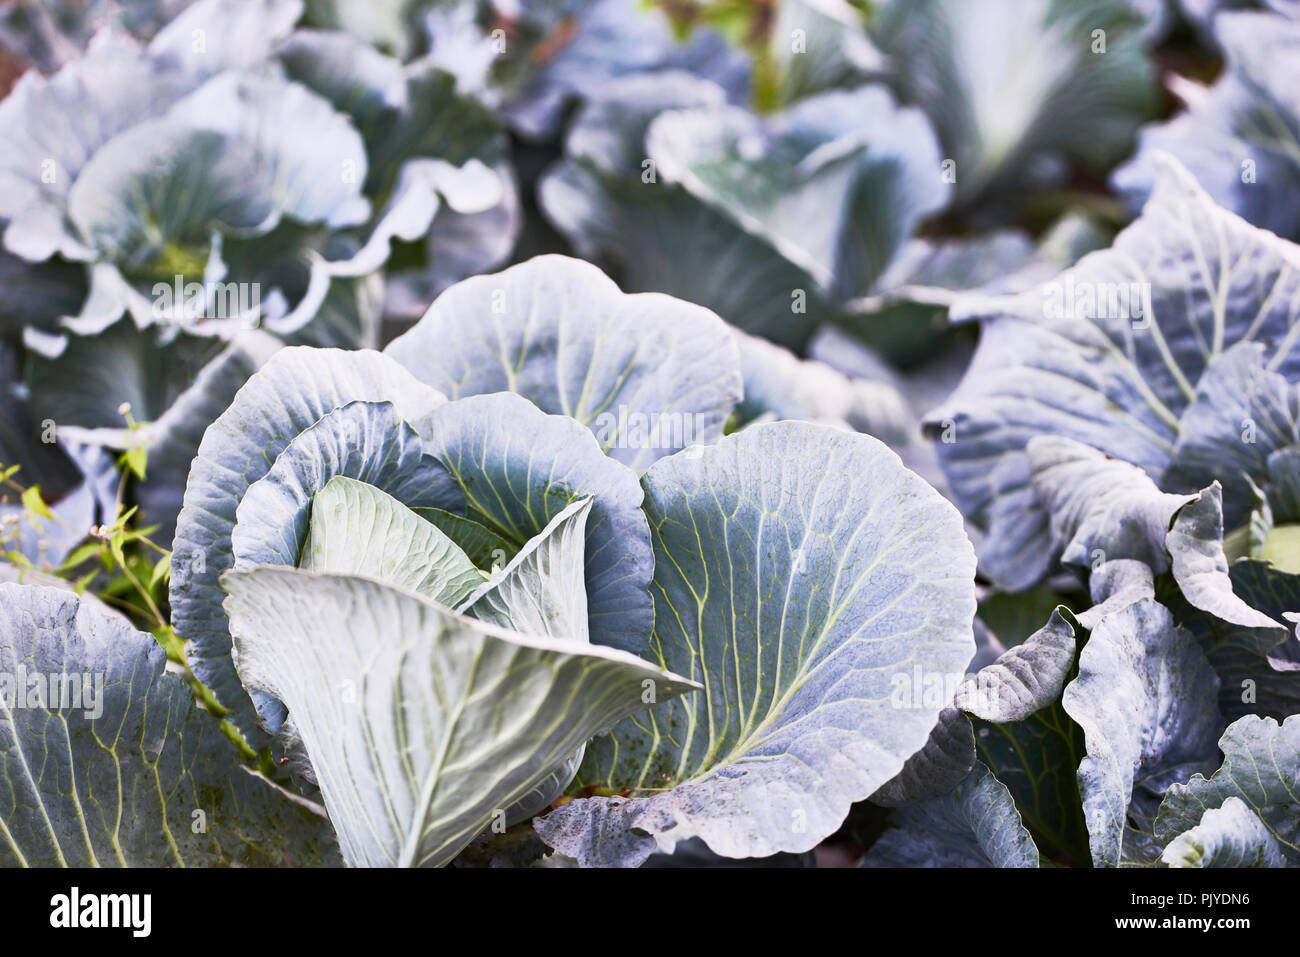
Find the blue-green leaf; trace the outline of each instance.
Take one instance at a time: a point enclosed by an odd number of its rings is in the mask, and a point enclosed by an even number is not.
[[[1300,180],[1300,103],[1296,99],[1296,61],[1300,48],[1300,24],[1295,18],[1254,11],[1233,11],[1214,18],[1214,35],[1224,49],[1225,68],[1209,89],[1181,78],[1178,89],[1188,106],[1169,120],[1142,128],[1137,155],[1112,175],[1112,184],[1137,207],[1146,200],[1158,175],[1158,156],[1162,151],[1174,154],[1188,167],[1216,202],[1254,224],[1292,239],[1300,238],[1300,202],[1296,201]]]
[[[976,762],[970,774],[950,795],[896,812],[893,819],[898,828],[886,832],[873,846],[863,862],[863,867],[961,867],[1036,868],[1039,864],[1039,854],[1009,792],[983,763]]]
[[[1145,598],[1100,620],[1079,655],[1079,675],[1066,687],[1062,700],[1066,712],[1083,728],[1088,752],[1077,770],[1094,866],[1119,866],[1131,802],[1144,779],[1155,780],[1174,768],[1212,761],[1223,722],[1216,705],[1218,679],[1193,637],[1175,624],[1167,608]]]
[[[705,686],[703,692],[629,722],[590,744],[579,782],[632,791],[630,799],[593,798],[570,802],[535,823],[545,841],[585,863],[639,864],[649,854],[696,835],[725,857],[745,857],[806,850],[837,829],[853,801],[864,799],[896,775],[926,741],[946,702],[920,693],[899,703],[895,677],[931,676],[959,681],[973,653],[973,556],[954,509],[874,438],[802,423],[777,423],[745,429],[695,457],[682,453],[655,464],[643,479],[655,547],[656,627],[651,651],[664,668],[682,668]],[[600,837],[617,824],[646,834],[631,842]]]
[[[134,630],[122,617],[68,591],[34,585],[0,584],[0,776],[7,782],[0,795],[0,866],[108,866],[318,865],[338,863],[338,849],[324,817],[240,765],[238,753],[220,729],[217,719],[198,708],[186,683],[165,671],[165,651],[151,636]]]
[[[906,99],[919,104],[932,121],[954,170],[959,205],[968,207],[977,199],[1058,184],[1067,174],[1066,158],[1101,169],[1126,154],[1138,125],[1155,107],[1154,70],[1145,53],[1144,21],[1126,0],[990,0],[976,4],[960,0],[885,0],[873,25],[873,37],[884,53],[898,62],[896,81]]]
[[[648,705],[691,690],[693,684],[626,653],[575,642],[524,636],[483,625],[414,596],[362,578],[313,575],[297,569],[265,567],[223,575],[241,675],[250,687],[287,703],[294,733],[304,744],[346,860],[351,866],[439,866],[448,862],[499,814],[530,793],[592,735]]]
[[[421,379],[451,398],[505,391],[518,392],[545,412],[568,415],[592,429],[609,455],[638,470],[690,444],[715,442],[741,393],[739,360],[725,324],[706,309],[658,294],[624,295],[600,270],[582,261],[545,255],[491,276],[479,276],[454,285],[435,301],[419,324],[384,350]]]
[[[804,270],[832,297],[842,300],[866,295],[920,220],[945,206],[950,192],[941,175],[939,150],[925,117],[916,109],[896,107],[885,88],[868,86],[851,91],[836,91],[813,97],[766,122],[737,107],[668,110],[651,123],[646,136],[647,154],[667,182],[681,184],[693,197],[719,210],[752,234],[763,237],[789,261]]]
[[[1286,867],[1285,859],[1275,837],[1241,798],[1233,796],[1226,799],[1220,807],[1206,810],[1199,824],[1175,838],[1163,852],[1161,860],[1170,867],[1193,868]]]
[[[1197,826],[1207,810],[1224,807],[1231,798],[1238,798],[1257,815],[1277,843],[1283,855],[1293,865],[1300,861],[1300,715],[1290,716],[1281,724],[1272,718],[1247,715],[1237,720],[1225,730],[1218,743],[1224,757],[1222,766],[1208,778],[1198,773],[1185,784],[1172,784],[1161,805],[1155,823],[1156,838],[1168,842]]]

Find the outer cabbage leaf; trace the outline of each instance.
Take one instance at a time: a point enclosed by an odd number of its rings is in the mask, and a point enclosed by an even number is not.
[[[1006,651],[959,688],[954,703],[956,707],[984,720],[1001,724],[1024,720],[1034,713],[1053,704],[1058,698],[1074,666],[1076,654],[1076,632],[1062,606],[1052,612],[1048,623],[1021,643]]]
[[[937,799],[949,794],[967,778],[976,762],[975,745],[970,720],[955,707],[944,708],[924,747],[909,757],[901,772],[871,795],[871,802],[885,806],[907,806]]]
[[[884,89],[872,88],[818,94],[764,121],[722,103],[722,93],[707,83],[679,75],[623,79],[603,90],[581,111],[566,142],[567,159],[545,175],[538,189],[544,211],[584,257],[617,264],[625,288],[659,290],[704,305],[739,327],[794,346],[805,343],[820,322],[833,317],[836,295],[865,295],[921,218],[945,204],[949,189],[934,171],[939,159],[932,136],[915,110],[896,107]],[[683,266],[703,260],[715,264],[707,272]],[[810,204],[823,213],[809,221]]]
[[[1024,826],[1011,794],[984,764],[976,762],[969,776],[950,794],[933,801],[896,812],[893,819],[898,828],[886,832],[872,847],[863,862],[863,867],[961,867],[1036,868],[1039,864],[1039,855],[1032,838]]]
[[[1045,856],[1081,865],[1089,860],[1088,832],[1081,805],[1076,772],[1085,751],[1084,733],[1064,710],[1058,701],[1021,721],[1003,724],[973,720],[978,759],[988,765],[1011,793],[1027,827]]]
[[[1171,567],[1165,541],[1175,515],[1198,496],[1162,493],[1143,470],[1124,461],[1113,459],[1084,444],[1065,437],[1046,435],[1031,438],[1026,447],[1030,462],[1032,489],[1049,516],[1051,551],[1065,564],[1089,569],[1109,560],[1130,559],[1141,561],[1159,575]]]
[[[1300,641],[1286,629],[1277,626],[1257,627],[1224,620],[1221,616],[1192,607],[1177,607],[1177,595],[1172,599],[1182,624],[1196,636],[1221,681],[1219,707],[1229,721],[1250,714],[1270,716],[1280,720],[1300,711]],[[1300,610],[1300,576],[1274,568],[1264,561],[1248,560],[1233,563],[1228,571],[1232,589],[1247,605],[1269,621],[1282,622],[1295,610]]]
[[[1006,787],[1026,813],[1031,827],[1053,854],[1077,858],[1077,848],[1086,845],[1086,833],[1073,774],[1084,745],[1082,732],[1059,707],[1062,684],[1076,673],[1076,622],[1061,605],[1053,609],[1047,624],[1007,650],[986,631],[986,644],[971,665],[965,681],[957,689],[953,707],[945,709],[926,746],[911,757],[900,774],[871,796],[871,802],[888,806],[910,806],[945,797],[970,773],[977,747],[982,760],[997,766],[1011,784]],[[909,854],[942,855],[942,842],[922,841],[918,847],[906,832],[893,835],[882,850],[882,860]]]
[[[1092,629],[1101,618],[1153,595],[1150,570],[1134,560],[1118,560],[1101,565],[1090,578],[1093,607],[1077,616],[1067,616],[1060,606],[1053,610],[1046,625],[981,669],[958,692],[957,703],[996,718],[1017,716],[1019,720],[991,721],[973,715],[978,756],[1010,790],[1038,846],[1051,858],[1081,865],[1090,860],[1089,836],[1076,773],[1087,752],[1084,731],[1061,704],[1058,682],[1073,680],[1079,674],[1077,653],[1065,660],[1067,647],[1076,650],[1088,640],[1079,628]]]
[[[985,643],[968,669],[967,679],[957,687],[952,706],[944,710],[926,745],[909,759],[901,773],[871,796],[872,803],[888,806],[906,806],[945,796],[966,777],[975,761],[975,741],[972,735],[972,717],[1000,725],[1014,725],[1057,703],[1063,686],[1075,670],[1076,649],[1074,619],[1062,605],[1053,609],[1047,624],[1007,650],[984,628]],[[980,622],[977,618],[977,646],[979,642]],[[906,682],[900,682],[900,691],[908,690]],[[980,737],[987,737],[990,731],[983,729]],[[988,660],[980,664],[981,652]]]
[[[1300,444],[1300,387],[1275,370],[1279,363],[1270,360],[1269,349],[1261,342],[1239,342],[1214,361],[1198,383],[1195,398],[1181,416],[1178,439],[1161,484],[1180,490],[1196,489],[1218,479],[1223,487],[1223,520],[1231,530],[1245,524],[1254,506],[1256,484],[1267,485],[1271,478],[1271,456],[1281,450],[1295,450]]]
[[[898,707],[890,675],[920,671],[961,676],[974,650],[971,627],[974,610],[971,549],[950,506],[875,439],[802,423],[776,423],[745,429],[694,457],[679,454],[655,464],[643,479],[655,550],[656,631],[651,651],[665,668],[682,667],[705,685],[703,693],[625,724],[590,745],[579,783],[632,790],[629,800],[594,798],[573,801],[534,823],[546,842],[584,863],[640,864],[653,851],[697,835],[724,857],[746,857],[809,849],[839,826],[853,801],[865,798],[900,772],[909,757],[922,748],[944,705],[923,698]],[[857,485],[864,474],[874,478],[868,487]],[[660,793],[635,797],[643,787]]]
[[[626,296],[593,265],[562,257],[544,255],[495,275],[476,277],[458,284],[438,298],[416,326],[384,351],[450,398],[504,391],[518,392],[546,412],[568,415],[592,429],[609,455],[637,470],[689,444],[716,442],[741,391],[739,360],[724,323],[707,310],[657,293]]]
[[[1300,859],[1300,715],[1291,716],[1280,725],[1272,718],[1247,715],[1237,720],[1225,730],[1218,744],[1224,756],[1223,765],[1208,778],[1198,773],[1185,784],[1172,784],[1161,805],[1155,823],[1156,838],[1168,843],[1200,824],[1206,811],[1224,807],[1231,798],[1238,798],[1257,815],[1277,843],[1282,853],[1293,866]]]
[[[65,590],[32,585],[0,584],[0,673],[7,679],[0,703],[0,774],[6,782],[0,802],[0,864],[11,866],[110,866],[317,865],[338,863],[338,849],[324,817],[238,764],[238,755],[214,718],[196,707],[189,689],[179,677],[165,673],[166,655],[152,636],[135,631],[123,618]]]
[[[1155,598],[1155,579],[1150,567],[1144,563],[1133,559],[1115,559],[1096,566],[1088,578],[1093,605],[1075,616],[1080,625],[1089,630],[1107,615],[1142,600]]]
[[[1239,596],[1232,580],[1225,550],[1220,488],[1216,482],[1177,514],[1166,540],[1172,563],[1173,575],[1190,604],[1232,625],[1252,629],[1276,629],[1281,622],[1257,606],[1248,596]]]
[[[682,189],[643,183],[639,177],[599,175],[585,163],[564,161],[547,171],[537,188],[544,213],[583,258],[611,266],[624,290],[661,292],[704,306],[742,329],[790,346],[802,346],[820,323],[832,317],[832,307],[817,290],[815,281],[804,271],[784,258],[764,239],[749,232],[713,208],[701,204]],[[689,264],[712,263],[706,271]]]
[[[1143,599],[1103,618],[1093,629],[1080,654],[1078,676],[1064,689],[1063,708],[1084,730],[1088,754],[1079,765],[1078,776],[1094,866],[1119,866],[1131,806],[1144,781],[1158,781],[1176,767],[1212,762],[1223,722],[1216,705],[1218,680],[1191,634],[1177,627],[1169,611],[1152,600]]]
[[[1065,564],[1093,571],[1113,561],[1137,561],[1158,575],[1170,571],[1190,604],[1233,624],[1251,628],[1279,628],[1281,624],[1234,595],[1223,538],[1222,493],[1217,481],[1195,494],[1163,493],[1142,470],[1068,438],[1038,435],[1028,442],[1034,492],[1050,514],[1050,548]]]
[[[945,206],[949,188],[936,173],[940,163],[938,148],[925,118],[916,109],[896,107],[886,89],[868,86],[852,91],[833,91],[805,100],[765,122],[737,107],[681,109],[661,113],[648,127],[645,142],[647,154],[667,183],[679,183],[698,200],[719,210],[748,231],[765,239],[785,258],[807,272],[832,298],[843,300],[866,294],[922,218]]]

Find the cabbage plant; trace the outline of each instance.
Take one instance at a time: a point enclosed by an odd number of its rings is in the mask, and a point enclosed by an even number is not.
[[[585,258],[609,265],[630,288],[661,291],[707,305],[738,327],[792,348],[803,349],[826,324],[834,323],[896,363],[913,365],[931,352],[947,324],[947,308],[960,291],[1008,291],[1025,288],[1105,242],[1085,217],[1066,217],[1039,243],[1018,228],[996,229],[980,235],[934,239],[917,235],[926,223],[951,210],[958,176],[922,110],[898,103],[885,85],[870,83],[815,92],[765,115],[732,103],[720,85],[682,71],[657,71],[618,78],[591,95],[566,134],[564,158],[545,172],[537,188],[544,213]],[[706,259],[715,265],[706,272],[690,265]]]
[[[1300,865],[1300,330],[1300,251],[1295,224],[1294,0],[13,0],[0,18],[0,866],[395,867],[1283,868]]]
[[[1230,531],[1245,523],[1256,501],[1252,484],[1268,484],[1272,456],[1284,456],[1296,440],[1291,383],[1295,381],[1293,297],[1300,275],[1300,252],[1293,244],[1253,227],[1215,204],[1177,161],[1168,156],[1143,215],[1119,235],[1110,249],[1089,254],[1077,266],[1033,290],[1006,298],[975,297],[955,307],[961,317],[981,319],[981,344],[961,385],[926,421],[962,509],[988,529],[981,565],[994,580],[1012,590],[1030,586],[1047,574],[1065,551],[1067,561],[1088,565],[1093,559],[1084,539],[1072,543],[1082,514],[1067,498],[1115,525],[1151,482],[1147,523],[1124,523],[1125,543],[1108,551],[1107,558],[1139,558],[1162,570],[1163,534],[1178,507],[1217,479],[1223,489],[1213,491]],[[1064,470],[1063,461],[1074,455],[1066,439],[1097,450],[1091,469]],[[1081,482],[1097,468],[1111,472],[1091,490]]]
[[[1166,155],[1154,192],[1141,217],[1118,237],[1111,249],[1094,253],[1047,285],[1014,297],[969,299],[955,310],[981,320],[981,344],[961,385],[926,421],[952,489],[967,514],[986,529],[980,567],[1001,587],[1013,591],[1031,587],[1062,565],[1090,577],[1111,561],[1139,561],[1150,576],[1169,576],[1182,623],[1200,639],[1223,682],[1223,713],[1288,716],[1296,699],[1293,680],[1300,649],[1285,617],[1296,594],[1295,536],[1298,425],[1293,342],[1300,249],[1216,206],[1184,168]]]
[[[739,349],[724,323],[705,309],[658,294],[625,295],[591,265],[549,256],[453,286],[386,352],[282,348],[245,385],[205,434],[191,472],[172,554],[171,621],[190,645],[188,662],[251,747],[288,760],[280,776],[319,796],[348,865],[445,865],[481,833],[532,819],[541,838],[584,864],[635,864],[692,836],[732,858],[808,849],[837,829],[851,806],[894,778],[932,730],[944,703],[922,695],[902,706],[890,697],[899,674],[960,675],[973,654],[974,558],[956,511],[877,439],[830,425],[766,421],[723,435],[741,392]],[[28,585],[24,601],[54,597]],[[565,794],[592,795],[552,809]],[[21,617],[9,627],[32,642]]]
[[[742,56],[729,48],[716,33],[706,32],[681,45],[677,42],[667,16],[656,5],[624,0],[414,0],[407,2],[364,5],[338,0],[308,0],[308,19],[313,23],[353,35],[402,60],[432,63],[456,77],[459,86],[499,113],[512,130],[529,141],[545,140],[557,134],[566,108],[618,77],[652,69],[678,67],[703,70],[731,86],[743,85],[748,71]]]
[[[566,159],[548,171],[539,188],[544,211],[585,257],[616,262],[627,285],[682,296],[707,305],[740,327],[787,345],[803,345],[840,302],[868,294],[921,219],[945,206],[951,187],[943,181],[938,146],[920,111],[898,106],[883,86],[830,91],[801,100],[768,118],[727,103],[725,92],[714,83],[679,72],[630,76],[609,84],[589,101],[566,136]],[[716,265],[708,274],[689,268],[689,263],[706,257]]]
[[[0,334],[26,346],[19,360],[31,401],[66,443],[149,451],[154,467],[137,496],[145,517],[167,532],[174,523],[188,468],[203,431],[255,369],[284,341],[353,346],[378,343],[385,283],[382,273],[393,241],[425,243],[424,265],[404,267],[396,279],[433,291],[499,262],[508,252],[517,229],[518,203],[495,117],[456,91],[454,78],[429,64],[407,68],[346,34],[293,29],[303,11],[297,0],[203,1],[189,5],[145,43],[129,30],[137,20],[113,21],[95,34],[84,52],[47,77],[29,71],[0,105],[0,137],[7,145],[0,167],[1,272],[13,295],[0,309]]]
[[[1120,0],[991,0],[977,5],[956,0],[887,0],[877,12],[871,33],[882,51],[895,59],[898,69],[890,81],[908,101],[919,103],[932,122],[954,175],[956,205],[973,216],[996,217],[1019,196],[1060,185],[1073,165],[1103,170],[1127,153],[1138,126],[1152,111],[1155,90],[1152,66],[1144,51],[1146,30],[1158,5]]]
[[[370,163],[359,120],[286,71],[302,76],[342,51],[328,37],[297,35],[283,48],[301,5],[277,0],[234,5],[208,0],[188,8],[142,48],[130,35],[108,30],[98,34],[85,55],[47,79],[31,73],[22,79],[0,109],[0,134],[10,145],[5,155],[4,249],[30,264],[45,264],[53,257],[85,266],[85,297],[68,315],[51,310],[39,332],[92,335],[127,315],[139,326],[174,326],[210,334],[260,321],[269,331],[293,335],[315,318],[333,288],[338,310],[347,306],[347,287],[382,266],[390,237],[417,238],[426,230],[442,195],[463,211],[481,211],[499,203],[503,188],[482,163],[463,168],[467,155],[443,159],[431,130],[424,144],[410,135],[421,122],[409,102],[406,82],[438,82],[434,74],[408,80],[377,58],[352,64],[368,71],[367,130],[388,167]],[[98,121],[83,128],[50,126],[48,116],[93,113]],[[176,203],[177,196],[199,182],[203,203]]]
[[[1278,14],[1246,11],[1222,13],[1213,22],[1215,34],[1224,49],[1225,71],[1208,87],[1181,77],[1174,88],[1187,106],[1170,120],[1143,128],[1136,156],[1113,173],[1114,185],[1139,207],[1151,191],[1160,152],[1172,152],[1192,172],[1215,201],[1254,224],[1293,240],[1300,238],[1295,192],[1300,170],[1300,103],[1296,102],[1293,72],[1300,41],[1300,22]]]
[[[386,262],[390,239],[422,239],[436,215],[482,214],[512,200],[496,126],[490,116],[456,93],[452,77],[429,65],[407,69],[345,35],[293,29],[303,7],[292,0],[234,4],[204,0],[189,6],[145,44],[123,27],[97,32],[85,53],[47,78],[32,72],[22,77],[0,111],[0,135],[6,140],[4,242],[17,283],[26,271],[49,292],[59,263],[78,264],[84,272],[80,302],[24,303],[14,316],[39,333],[91,335],[102,331],[126,313],[138,327],[175,326],[202,335],[226,335],[255,321],[279,335],[299,334],[314,319],[319,326],[306,341],[367,341],[374,321],[360,286]],[[95,114],[95,124],[51,126],[49,115]],[[199,184],[204,203],[176,204],[179,194]]]

